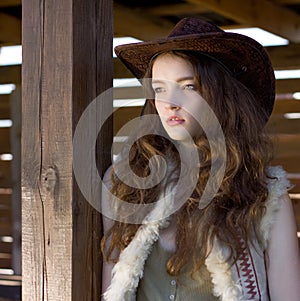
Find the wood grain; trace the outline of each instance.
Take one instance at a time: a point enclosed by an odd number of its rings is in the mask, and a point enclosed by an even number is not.
[[[23,5],[23,51],[24,61],[22,78],[23,100],[22,157],[27,159],[22,161],[22,219],[23,273],[22,296],[23,300],[71,301],[99,300],[101,289],[101,258],[100,254],[101,220],[100,214],[94,210],[82,196],[72,176],[72,136],[77,122],[85,108],[97,95],[112,84],[111,42],[112,38],[112,1],[85,0],[47,1],[24,0]],[[108,143],[102,145],[98,155],[103,171],[107,165]],[[110,138],[108,129],[105,139]]]

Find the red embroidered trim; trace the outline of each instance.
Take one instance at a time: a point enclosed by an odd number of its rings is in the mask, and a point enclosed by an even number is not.
[[[254,265],[252,256],[249,249],[246,246],[245,242],[241,239],[242,253],[239,257],[237,263],[239,267],[240,273],[239,271],[242,287],[244,292],[243,294],[247,301],[248,300],[261,300],[261,296],[260,292],[256,273]]]

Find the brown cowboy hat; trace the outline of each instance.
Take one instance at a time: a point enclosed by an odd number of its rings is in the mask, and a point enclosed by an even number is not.
[[[269,56],[261,44],[250,38],[239,34],[226,32],[215,25],[200,19],[192,18],[184,18],[176,25],[168,37],[150,41],[116,46],[115,53],[126,66],[138,79],[142,79],[146,71],[153,56],[166,51],[175,50],[183,50],[196,51],[212,58],[224,66],[230,73],[247,87],[251,91],[258,103],[265,111],[267,119],[271,114],[275,98],[275,82],[274,71]]]

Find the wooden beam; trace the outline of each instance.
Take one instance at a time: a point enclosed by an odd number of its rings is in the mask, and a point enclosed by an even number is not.
[[[115,87],[113,93],[114,100],[115,99],[132,99],[141,98],[145,98],[145,94],[143,89],[140,85],[139,87]]]
[[[0,228],[0,236],[11,236],[12,234],[12,227],[11,223],[5,223],[7,224],[2,224]]]
[[[21,65],[14,65],[10,66],[0,66],[0,84],[8,84],[13,83],[20,84],[21,82]]]
[[[2,255],[0,253],[0,268],[8,269],[6,268],[10,269],[12,268],[12,264],[11,255],[9,254],[5,254],[8,256]]]
[[[3,188],[10,188],[12,187],[11,170],[11,162],[9,161],[0,161],[0,187]]]
[[[272,160],[272,165],[279,165],[283,167],[288,173],[294,173],[298,174],[300,173],[299,166],[294,164],[296,163],[295,162],[299,161],[299,155],[295,155],[297,156],[290,156],[286,158],[274,158],[274,160]],[[297,192],[298,190],[300,193],[300,190],[299,190],[300,186],[297,186]],[[294,192],[296,191],[294,190],[293,190]]]
[[[5,153],[10,153],[10,128],[0,128],[0,154]]]
[[[277,0],[274,2],[277,2],[281,4],[300,4],[300,0]]]
[[[17,6],[21,5],[21,0],[1,0],[0,5],[0,7],[8,7]]]
[[[137,38],[143,40],[149,40],[165,36],[169,34],[172,29],[174,25],[172,22],[167,21],[160,18],[153,18],[153,16],[146,16],[143,10],[130,8],[118,4],[114,4],[114,20],[115,18],[114,26],[115,36],[129,36]]]
[[[20,45],[21,43],[21,20],[16,17],[4,13],[0,13],[0,45]]]
[[[2,218],[10,218],[11,216],[12,211],[9,209],[4,209],[6,210],[1,209],[1,206],[0,209],[0,218],[2,222]],[[0,243],[1,245],[1,241]],[[1,250],[0,252],[1,254]]]
[[[12,243],[0,242],[0,253],[10,253],[12,250]]]
[[[300,79],[283,79],[281,80],[277,80],[276,83],[276,93],[279,94],[292,93],[296,92],[300,92]]]
[[[300,69],[300,55],[299,57],[300,49],[300,44],[292,44],[285,46],[267,47],[266,49],[270,56],[273,65],[276,70],[296,69]]]
[[[190,3],[180,3],[178,4],[177,4],[160,5],[148,8],[143,8],[145,14],[159,16],[172,16],[177,15],[181,16],[188,15],[193,15],[198,14],[205,13],[209,10],[205,7],[201,7],[201,5],[194,5]]]
[[[282,158],[282,159],[293,156],[300,156],[299,149],[300,151],[300,134],[288,135],[282,135],[278,134],[273,138],[274,144],[274,146],[275,158],[279,159]],[[295,162],[300,174],[300,160],[299,160]]]
[[[113,66],[111,58],[113,30],[113,0],[46,0],[42,1],[30,0],[23,0],[23,44],[22,87],[22,246],[23,275],[22,280],[22,300],[43,301],[49,300],[82,301],[100,300],[101,290],[101,255],[100,251],[101,227],[101,216],[85,199],[78,188],[72,173],[73,136],[77,123],[85,109],[99,94],[112,86]],[[99,160],[99,174],[103,174],[109,163],[112,127],[109,122],[97,153]],[[103,112],[104,103],[100,103],[98,113]]]
[[[299,100],[291,99],[286,99],[282,100],[276,100],[272,114],[282,114],[294,112],[299,112],[300,114],[300,102]]]
[[[205,6],[215,12],[238,22],[250,24],[261,28],[288,39],[293,42],[300,42],[300,15],[271,1],[263,0],[247,0],[243,1],[242,5],[238,5],[237,0],[187,0],[187,2],[197,5]]]
[[[0,194],[0,208],[4,210],[9,210],[11,207],[11,195],[6,195]]]
[[[124,108],[120,108],[114,111],[114,135],[118,134],[117,133],[125,123],[139,116],[140,116],[141,111],[141,107],[122,107]]]
[[[276,114],[272,114],[267,124],[267,128],[270,133],[279,134],[297,134],[299,133],[300,125],[300,119],[287,119],[282,115]]]

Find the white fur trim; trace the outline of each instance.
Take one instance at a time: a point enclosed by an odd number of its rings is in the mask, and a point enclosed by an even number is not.
[[[104,295],[104,300],[109,301],[130,301],[135,300],[135,294],[140,279],[143,275],[143,273],[145,262],[151,252],[153,245],[159,236],[159,229],[166,226],[168,223],[168,219],[162,217],[168,217],[173,207],[173,195],[168,189],[168,192],[163,199],[161,197],[156,206],[144,220],[145,223],[140,226],[133,239],[130,243],[121,253],[118,261],[115,265],[112,272],[112,280],[110,285]]]
[[[260,230],[263,235],[264,248],[266,248],[269,236],[270,228],[274,222],[275,216],[275,212],[279,210],[282,204],[281,200],[283,196],[287,193],[287,190],[292,186],[287,178],[286,173],[281,166],[276,166],[274,167],[268,167],[267,170],[268,175],[272,178],[267,179],[268,190],[269,192],[266,203],[266,212],[261,221]]]
[[[220,297],[220,300],[225,301],[237,301],[242,300],[242,289],[240,285],[234,282],[232,273],[230,265],[227,261],[229,254],[228,249],[220,246],[219,242],[215,239],[214,245],[211,252],[207,258],[205,262],[208,270],[211,274],[212,280],[213,285],[214,283],[213,293],[216,297]]]

